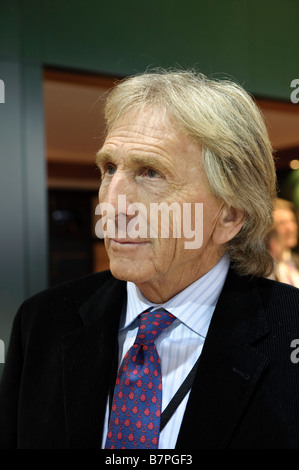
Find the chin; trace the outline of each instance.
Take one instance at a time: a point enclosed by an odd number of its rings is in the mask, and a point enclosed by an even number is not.
[[[114,260],[110,261],[110,271],[114,277],[120,280],[127,281],[135,283],[145,282],[148,277],[141,263],[134,263],[132,260],[122,259],[120,260]]]

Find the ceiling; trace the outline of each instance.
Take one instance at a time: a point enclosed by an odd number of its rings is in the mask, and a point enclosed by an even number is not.
[[[65,168],[70,168],[75,165],[94,165],[95,155],[103,141],[104,126],[103,119],[103,106],[105,94],[113,84],[112,79],[97,77],[80,76],[47,71],[44,78],[44,101],[45,113],[46,153],[48,165],[56,165],[63,164]],[[263,100],[257,100],[265,118],[271,142],[279,157],[277,163],[278,168],[284,169],[289,168],[289,161],[297,157],[299,161],[299,103],[297,106],[291,103],[282,103]],[[67,169],[63,175],[63,184],[68,185],[72,172],[69,179]],[[60,178],[56,171],[56,176],[52,179],[52,183]]]

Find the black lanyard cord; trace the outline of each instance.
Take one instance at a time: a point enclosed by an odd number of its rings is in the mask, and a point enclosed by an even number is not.
[[[199,357],[188,375],[175,394],[167,406],[164,410],[161,415],[160,428],[160,433],[171,417],[186,395],[191,388],[197,369],[199,362]]]

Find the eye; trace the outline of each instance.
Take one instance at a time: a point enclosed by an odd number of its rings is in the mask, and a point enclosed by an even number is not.
[[[109,176],[110,175],[114,175],[114,174],[116,171],[116,169],[114,165],[110,164],[107,165],[107,170],[106,170]]]
[[[145,176],[149,178],[155,178],[160,176],[160,174],[155,170],[151,168],[146,168],[148,169],[144,169],[143,176]]]
[[[102,171],[103,176],[107,175],[110,176],[114,175],[116,171],[116,166],[114,164],[110,163],[106,163],[104,169],[103,173]]]

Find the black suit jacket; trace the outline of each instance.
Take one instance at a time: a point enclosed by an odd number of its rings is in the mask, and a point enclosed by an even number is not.
[[[109,387],[114,383],[117,365],[117,338],[120,313],[126,298],[126,284],[112,277],[108,271],[49,289],[25,302],[16,316],[0,388],[0,448],[80,448],[95,449],[101,446],[103,424]],[[267,279],[242,277],[230,270],[211,322],[177,441],[177,449],[262,448],[299,448],[299,365],[291,361],[291,341],[299,337],[299,290]]]

